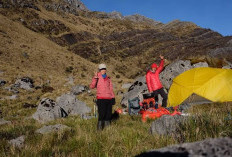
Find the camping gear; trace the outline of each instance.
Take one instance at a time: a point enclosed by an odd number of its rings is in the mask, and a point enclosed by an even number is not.
[[[143,94],[143,100],[142,105],[143,103],[142,108],[145,110],[149,108],[154,107],[157,109],[158,109],[158,102],[155,101],[154,96],[152,93],[147,93],[149,94]]]
[[[140,111],[140,112],[142,116],[142,121],[145,122],[147,122],[145,121],[149,118],[150,119],[155,119],[160,117],[164,115],[170,115],[172,116],[177,115],[181,115],[181,112],[180,112],[176,110],[172,113],[171,113],[165,108],[161,107],[157,109],[154,108],[150,108],[147,110]]]
[[[141,108],[140,103],[140,99],[138,97],[134,97],[136,98],[130,99],[128,101],[128,105],[129,103],[128,108],[129,106],[128,110],[130,115],[138,114]]]
[[[169,91],[168,98],[168,106],[176,106],[182,103],[189,97],[193,94],[197,95],[213,102],[223,102],[232,101],[232,70],[230,69],[208,68],[210,67],[202,67],[198,68],[195,68],[187,71],[181,74],[174,79]]]

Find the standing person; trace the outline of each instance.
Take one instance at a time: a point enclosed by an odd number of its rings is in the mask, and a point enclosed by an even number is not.
[[[111,121],[112,109],[112,105],[116,104],[115,103],[115,96],[113,90],[113,86],[110,77],[107,76],[106,71],[106,65],[104,64],[100,64],[99,67],[99,72],[95,72],[95,74],[90,85],[91,90],[92,89],[97,88],[97,97],[98,115],[98,121],[97,128],[98,130],[102,130],[105,127],[110,125]]]
[[[163,70],[164,62],[164,57],[160,55],[161,61],[159,66],[156,65],[158,64],[153,63],[151,66],[151,70],[148,71],[146,75],[146,80],[148,89],[151,94],[155,97],[155,99],[156,103],[158,100],[158,95],[159,93],[162,97],[163,98],[162,103],[162,107],[166,107],[167,105],[167,95],[164,90],[161,82],[159,77],[159,73]]]

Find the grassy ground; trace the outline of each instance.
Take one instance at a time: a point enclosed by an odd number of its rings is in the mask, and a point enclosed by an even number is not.
[[[150,120],[145,123],[141,122],[141,116],[134,116],[122,115],[118,121],[112,123],[111,127],[106,129],[101,132],[96,131],[96,127],[97,119],[84,120],[77,116],[69,117],[65,119],[59,119],[47,124],[63,124],[68,126],[71,128],[60,132],[46,135],[42,135],[35,133],[35,130],[40,128],[43,126],[34,120],[25,118],[33,113],[36,109],[24,109],[19,106],[6,110],[7,102],[3,102],[3,112],[7,113],[6,120],[11,120],[12,124],[1,126],[0,131],[0,156],[134,156],[142,152],[150,150],[184,142],[192,142],[205,139],[206,138],[214,138],[224,136],[232,137],[232,120],[228,118],[228,111],[231,116],[232,108],[232,103],[227,103],[217,104],[219,103],[202,105],[192,107],[189,111],[195,118],[189,118],[188,123],[183,127],[182,127],[180,132],[173,135],[167,136],[151,135],[149,129],[153,120]],[[21,136],[22,135],[26,135],[25,147],[20,150],[9,145],[7,141],[8,140]]]

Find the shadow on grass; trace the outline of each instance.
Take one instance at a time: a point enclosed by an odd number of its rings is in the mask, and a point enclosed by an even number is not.
[[[187,152],[176,153],[172,152],[145,152],[147,153],[142,153],[142,154],[135,156],[138,157],[154,157],[152,156],[157,157],[188,157],[189,153]]]

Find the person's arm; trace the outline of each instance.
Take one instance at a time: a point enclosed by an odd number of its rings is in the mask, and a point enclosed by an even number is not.
[[[150,80],[150,76],[148,72],[146,75],[146,79],[147,85],[149,92],[153,92],[152,91]]]
[[[110,85],[111,97],[112,97],[111,101],[111,105],[115,105],[116,101],[115,100],[115,95],[113,89],[113,85],[110,79]]]
[[[91,81],[90,88],[92,89],[96,88],[97,83],[99,78],[98,79],[98,74],[96,72],[93,78],[92,79],[92,83]]]
[[[160,73],[163,69],[164,65],[164,57],[160,55],[161,60],[159,66],[156,71],[156,72]]]
[[[111,97],[114,98],[115,98],[115,95],[113,89],[113,85],[110,79],[110,85]]]

